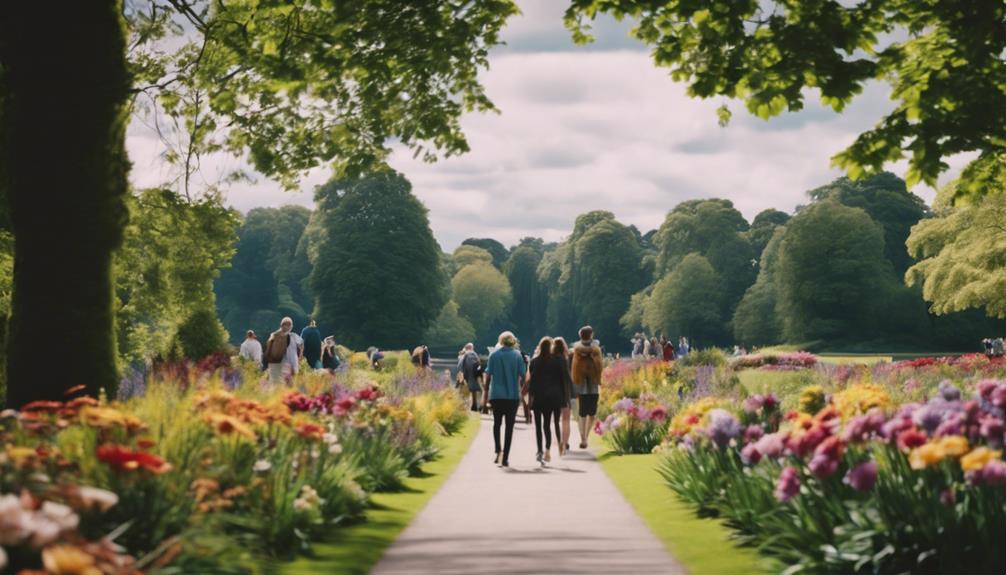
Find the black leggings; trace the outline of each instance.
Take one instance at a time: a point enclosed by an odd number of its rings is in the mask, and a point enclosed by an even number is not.
[[[503,461],[508,463],[516,417],[519,404],[518,400],[495,399],[490,401],[494,419],[493,430],[495,446],[495,453],[503,452]],[[506,421],[504,446],[501,451],[500,438],[500,430],[504,417]]]
[[[546,449],[551,449],[552,440],[551,433],[551,424],[554,419],[557,435],[560,428],[560,410],[551,407],[541,409],[534,409],[534,416],[537,447],[538,453],[543,452],[542,445],[542,436],[544,428],[545,445]]]

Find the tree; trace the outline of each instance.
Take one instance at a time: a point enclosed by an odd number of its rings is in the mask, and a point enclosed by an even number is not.
[[[240,343],[249,328],[261,334],[275,330],[281,316],[291,316],[296,326],[304,325],[308,315],[314,306],[314,297],[309,285],[311,266],[304,237],[311,217],[311,210],[298,206],[284,206],[279,208],[256,208],[249,211],[238,231],[236,252],[229,268],[224,270],[215,284],[218,311],[232,343]],[[253,316],[260,321],[252,322]]]
[[[908,242],[908,250],[919,261],[908,270],[906,278],[911,285],[921,285],[923,297],[930,303],[932,312],[941,315],[968,309],[983,309],[991,316],[1006,319],[1006,206],[1006,177],[984,196],[955,206],[949,206],[949,200],[956,195],[958,182],[952,183],[940,191],[936,204],[936,216],[919,222],[912,230]]]
[[[493,257],[488,251],[482,248],[469,245],[461,245],[453,252],[452,259],[454,266],[459,270],[463,267],[477,263],[493,264]]]
[[[971,1],[964,10],[958,3],[903,0],[790,2],[781,0],[724,2],[717,0],[697,0],[688,2],[627,0],[571,0],[565,19],[578,41],[590,41],[588,21],[602,12],[637,22],[632,34],[650,46],[656,65],[670,68],[673,79],[688,82],[688,93],[694,97],[722,96],[742,99],[750,112],[764,118],[802,109],[810,88],[820,92],[821,102],[839,112],[872,80],[888,81],[897,104],[874,128],[860,135],[850,147],[836,155],[833,161],[855,179],[866,171],[878,171],[887,163],[909,156],[906,179],[911,187],[921,180],[934,186],[939,174],[948,168],[944,158],[963,152],[979,152],[979,163],[998,161],[1006,150],[1006,93],[1002,88],[1006,73],[1004,24],[1006,7],[1000,0]],[[989,180],[966,170],[958,194],[979,191]],[[730,117],[725,108],[721,110],[721,122]]]
[[[726,284],[724,304],[729,316],[747,288],[754,282],[757,271],[755,264],[757,258],[745,234],[749,227],[748,223],[730,200],[716,199],[692,200],[680,203],[669,213],[654,239],[658,253],[656,267],[658,277],[663,277],[688,255],[694,253],[704,256]]]
[[[537,270],[543,258],[543,250],[540,239],[538,244],[523,243],[514,249],[503,267],[504,272],[512,289],[513,299],[509,315],[518,336],[526,341],[536,341],[546,334],[547,294],[539,280]]]
[[[654,333],[663,333],[669,337],[686,336],[695,342],[722,344],[725,336],[722,312],[722,300],[725,295],[724,283],[707,259],[696,253],[688,255],[676,266],[655,284],[651,295],[646,302],[642,323]]]
[[[885,255],[892,265],[896,274],[900,277],[913,262],[904,246],[911,229],[917,222],[928,215],[928,210],[923,199],[908,191],[903,180],[887,171],[877,175],[854,181],[844,177],[835,180],[829,184],[807,192],[814,201],[833,199],[846,206],[862,208],[878,223],[884,227]]]
[[[628,309],[631,296],[645,286],[647,278],[642,265],[643,252],[635,235],[630,228],[618,222],[612,213],[604,211],[593,211],[578,216],[571,236],[553,252],[546,253],[539,266],[538,277],[550,294],[547,315],[549,332],[572,336],[581,325],[590,324],[598,337],[614,348],[620,332],[619,321]]]
[[[789,221],[790,216],[784,212],[770,208],[758,213],[753,220],[750,227],[746,232],[746,236],[751,246],[752,252],[761,263],[764,250],[778,228],[785,225]]]
[[[493,266],[501,270],[509,255],[509,250],[501,243],[495,239],[487,238],[468,238],[462,242],[462,245],[482,248],[491,254]]]
[[[477,262],[468,265],[459,270],[452,280],[453,299],[457,304],[461,316],[469,321],[474,328],[476,336],[485,336],[494,321],[502,317],[510,304],[512,296],[511,287],[506,277],[488,262]]]
[[[184,192],[201,154],[224,150],[247,157],[257,171],[292,188],[298,174],[322,164],[332,165],[338,173],[361,173],[384,160],[391,139],[403,142],[427,159],[468,150],[458,119],[467,111],[493,109],[477,78],[505,20],[518,10],[511,0],[486,0],[460,5],[429,0],[402,3],[389,0],[294,4],[279,0],[153,0],[128,4],[131,62],[127,65],[123,6],[120,0],[73,2],[59,10],[34,2],[7,3],[0,13],[0,173],[9,201],[17,252],[8,357],[8,404],[16,408],[33,399],[62,399],[64,390],[84,382],[90,395],[117,382],[111,267],[112,253],[120,243],[126,220],[127,158],[123,148],[129,95],[146,97],[149,114],[167,113],[175,129],[167,138],[185,142],[165,156],[182,167],[181,186]],[[63,359],[73,369],[55,370],[40,382],[34,368],[47,363],[53,348],[65,350]],[[167,33],[187,34],[177,51],[167,52],[161,42]],[[52,242],[52,229],[74,241]],[[74,87],[72,105],[67,105],[67,86]],[[63,289],[67,278],[74,278],[74,290]]]
[[[732,323],[735,340],[743,344],[763,346],[778,343],[783,340],[782,326],[777,312],[778,298],[778,290],[775,279],[775,274],[778,264],[778,257],[782,240],[785,234],[785,227],[778,226],[762,252],[758,277],[755,282],[747,291],[734,312]]]
[[[225,340],[215,337],[223,331],[216,317],[213,284],[220,270],[232,261],[238,225],[238,213],[223,206],[220,196],[208,195],[191,202],[169,190],[151,189],[128,195],[129,223],[125,229],[123,245],[114,253],[113,266],[115,279],[117,355],[121,365],[171,356],[178,352],[196,360],[207,352],[221,349]],[[196,345],[188,335],[202,342]]]
[[[833,200],[826,200],[812,205],[790,221],[780,246],[778,265],[774,275],[779,297],[778,308],[785,338],[792,342],[851,338],[868,339],[876,334],[879,310],[883,309],[886,291],[893,276],[883,251],[883,230],[863,209],[846,207]]]
[[[434,349],[456,349],[469,342],[473,341],[476,335],[474,327],[468,320],[460,316],[458,304],[453,301],[448,301],[443,308],[440,313],[427,332],[425,338],[427,345]]]
[[[404,348],[415,344],[439,314],[447,301],[444,276],[440,264],[440,250],[430,230],[426,209],[412,193],[410,184],[402,175],[392,172],[382,172],[367,176],[334,180],[319,188],[315,196],[325,234],[318,247],[310,285],[316,295],[318,321],[328,326],[345,345],[360,348],[372,345],[384,348]]]
[[[39,3],[23,2],[5,3],[0,10],[0,89],[3,111],[0,115],[0,167],[15,239],[14,287],[7,354],[7,406],[17,408],[34,399],[63,399],[66,390],[84,383],[87,393],[97,396],[100,388],[115,389],[117,374],[111,267],[113,252],[120,244],[126,219],[127,161],[124,146],[129,79],[125,56],[125,36],[120,2],[113,0],[70,3],[57,9]],[[38,377],[38,368],[52,364],[52,350],[59,348],[64,369],[49,369],[45,377]],[[67,102],[68,87],[74,87],[71,106]]]

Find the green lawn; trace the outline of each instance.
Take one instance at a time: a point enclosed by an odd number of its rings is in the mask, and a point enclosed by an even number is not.
[[[651,454],[618,456],[608,453],[601,457],[602,467],[653,532],[691,575],[714,575],[757,574],[778,572],[771,561],[761,556],[752,548],[739,547],[729,539],[731,531],[718,520],[699,518],[666,487],[656,469],[660,456]]]
[[[479,417],[471,417],[461,431],[443,440],[439,458],[423,466],[423,476],[410,478],[406,482],[406,488],[403,492],[374,494],[372,498],[373,508],[368,510],[366,522],[334,530],[331,540],[313,544],[313,557],[297,559],[293,562],[273,566],[269,571],[277,575],[362,575],[368,573],[381,557],[386,549],[439,489],[468,449],[479,428]]]

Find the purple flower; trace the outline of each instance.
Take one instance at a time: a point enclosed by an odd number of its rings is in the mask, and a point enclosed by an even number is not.
[[[758,440],[764,435],[764,431],[761,426],[756,424],[752,424],[747,427],[744,432],[744,439],[745,443],[749,443],[754,442]]]
[[[782,470],[777,482],[774,494],[777,500],[784,503],[796,496],[799,492],[800,488],[800,482],[798,470],[792,466],[788,466]]]
[[[939,384],[938,389],[940,395],[944,400],[949,402],[954,401],[959,401],[961,398],[961,393],[960,389],[952,385],[952,383],[948,380],[944,380]]]
[[[628,411],[634,407],[635,405],[632,399],[628,397],[623,397],[623,398],[615,402],[613,406],[613,410],[618,411]]]
[[[844,478],[844,482],[857,491],[868,491],[872,489],[876,482],[878,474],[878,464],[872,460],[857,465],[850,470]]]
[[[728,412],[722,409],[714,409],[709,412],[709,425],[706,430],[708,437],[716,444],[722,448],[729,444],[730,440],[739,436],[742,430],[740,424],[736,418]]]
[[[867,414],[855,417],[849,421],[844,430],[843,438],[847,441],[857,443],[861,443],[866,441],[872,436],[881,432],[886,422],[883,413],[876,409],[874,409]]]
[[[936,430],[943,421],[943,411],[934,405],[928,404],[917,409],[913,415],[913,421],[921,428],[931,434]]]
[[[1004,435],[1006,435],[1006,426],[1001,419],[991,416],[987,416],[981,420],[980,427],[980,433],[982,437],[986,438],[990,446],[996,448],[1003,446],[1004,440]]]

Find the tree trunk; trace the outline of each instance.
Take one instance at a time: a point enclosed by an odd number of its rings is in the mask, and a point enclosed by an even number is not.
[[[125,53],[125,31],[120,0],[87,0],[55,4],[44,2],[5,2],[0,10],[0,66],[3,70],[4,110],[0,134],[0,157],[15,239],[14,290],[8,347],[7,406],[15,408],[35,399],[64,399],[67,390],[82,384],[93,397],[102,389],[113,392],[117,382],[111,261],[113,251],[119,245],[127,214],[123,199],[127,189],[128,163],[125,152],[126,103],[130,86]]]

